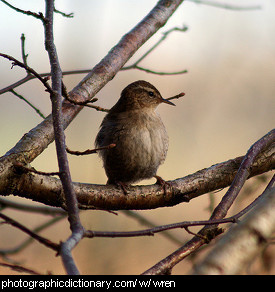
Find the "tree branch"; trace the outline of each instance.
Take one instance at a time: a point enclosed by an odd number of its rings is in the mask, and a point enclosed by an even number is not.
[[[0,207],[1,209],[5,208],[9,208],[27,212],[36,213],[41,214],[54,216],[61,215],[63,215],[67,213],[63,210],[59,208],[57,208],[46,206],[36,206],[28,204],[26,204],[15,202],[14,201],[3,198],[0,198]]]
[[[161,72],[144,68],[144,67],[139,66],[139,63],[143,60],[153,51],[164,41],[165,41],[169,34],[175,31],[178,31],[183,32],[187,31],[187,27],[185,26],[181,27],[183,28],[175,27],[173,28],[164,33],[160,40],[155,44],[146,52],[135,62],[131,65],[121,68],[122,71],[133,69],[137,69],[148,73],[160,75],[177,75],[187,73],[187,70],[183,70],[174,72]]]
[[[244,157],[238,157],[212,166],[185,177],[170,181],[172,187],[167,189],[165,195],[160,185],[136,186],[129,187],[127,196],[125,196],[121,189],[111,185],[101,185],[78,183],[73,183],[74,187],[80,207],[85,208],[95,208],[107,210],[138,209],[150,209],[176,205],[182,202],[188,202],[193,199],[206,193],[227,187],[231,184]],[[32,173],[26,173],[13,168],[15,174],[7,180],[2,180],[0,175],[0,195],[7,195],[11,194],[31,199],[48,205],[65,208],[66,206],[60,180],[56,178]],[[275,146],[272,145],[261,153],[251,167],[249,177],[255,176],[271,170],[275,168]]]
[[[12,84],[9,85],[4,88],[0,89],[0,95],[10,91],[15,88],[20,86],[25,83],[36,78],[34,75],[30,74],[28,74],[28,75]],[[92,70],[90,69],[84,69],[82,70],[75,70],[63,71],[62,74],[64,76],[68,75],[81,74],[86,74],[90,72]],[[39,74],[40,76],[40,77],[44,78],[47,77],[48,79],[51,74],[50,72],[46,72],[48,73],[43,73]]]
[[[33,69],[26,64],[21,62],[13,57],[6,54],[0,53],[0,56],[9,60],[13,62],[12,65],[12,67],[15,66],[15,65],[25,69],[28,72],[34,76],[40,81],[41,81],[44,86],[45,86],[47,91],[51,93],[52,89],[48,84],[47,82],[48,80],[42,77]]]
[[[33,238],[42,244],[58,252],[59,250],[59,245],[49,240],[44,238],[33,232],[18,222],[7,216],[2,213],[0,213],[0,218],[2,218],[6,223],[11,225],[19,229]]]
[[[54,43],[53,28],[54,0],[46,0],[46,10],[45,33],[45,46],[48,53],[51,67],[52,83],[52,90],[51,94],[53,122],[55,141],[61,182],[64,191],[66,208],[68,212],[68,217],[72,234],[67,240],[67,241],[61,244],[60,253],[64,265],[68,274],[80,274],[72,258],[71,251],[82,238],[84,231],[80,221],[79,215],[78,204],[71,178],[67,156],[65,138],[62,120],[62,72],[60,67],[56,50]]]
[[[245,218],[239,225],[231,229],[217,244],[213,249],[200,264],[198,264],[194,271],[195,274],[225,274],[229,275],[236,274],[243,270],[255,255],[259,254],[266,245],[268,240],[275,231],[275,175],[269,185],[261,196],[261,201]]]
[[[27,103],[31,108],[35,110],[35,111],[41,118],[45,119],[45,117],[37,107],[36,107],[29,101],[20,94],[15,91],[12,89],[11,88],[10,92],[20,99]]]
[[[23,63],[25,64],[26,67],[27,65],[27,60],[28,54],[26,54],[25,49],[25,36],[22,32],[21,37],[21,51]],[[28,71],[27,70],[27,75],[31,74]]]
[[[27,268],[17,264],[11,264],[0,262],[0,266],[5,267],[7,267],[13,270],[18,272],[27,273],[33,275],[42,275],[36,271],[35,271],[32,269]]]
[[[75,151],[71,150],[67,147],[66,146],[66,150],[69,154],[79,156],[93,154],[105,149],[110,149],[115,147],[117,145],[115,144],[109,144],[109,145],[94,149],[88,149],[84,151]]]
[[[238,6],[230,4],[221,3],[213,1],[201,0],[189,0],[187,1],[193,2],[197,4],[202,4],[212,6],[214,7],[226,9],[238,11],[256,10],[258,10],[262,8],[260,5],[242,6]]]
[[[31,16],[42,21],[44,24],[45,19],[42,13],[41,12],[37,13],[30,11],[23,10],[16,7],[12,5],[6,1],[5,0],[1,0],[1,2],[2,2],[17,12],[30,16]]]

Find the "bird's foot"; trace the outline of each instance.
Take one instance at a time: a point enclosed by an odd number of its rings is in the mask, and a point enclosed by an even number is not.
[[[156,184],[160,185],[163,189],[165,195],[167,192],[167,188],[171,188],[172,186],[172,184],[166,181],[159,176],[156,175],[154,176],[157,180]]]
[[[122,182],[119,181],[115,183],[117,186],[121,188],[124,194],[125,195],[129,194],[128,193],[127,189],[128,185]]]
[[[127,188],[128,186],[129,185],[125,183],[120,181],[112,180],[108,179],[107,184],[108,185],[114,185],[122,190],[125,195],[129,194],[128,193]]]

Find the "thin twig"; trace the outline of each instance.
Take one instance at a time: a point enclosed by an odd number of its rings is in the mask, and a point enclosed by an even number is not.
[[[64,17],[69,18],[73,18],[74,17],[74,13],[70,13],[68,14],[58,10],[55,8],[54,7],[54,12],[63,16]]]
[[[62,94],[65,99],[71,103],[75,105],[78,105],[92,108],[98,111],[107,112],[110,110],[103,108],[99,106],[92,105],[91,103],[93,103],[97,101],[99,99],[95,98],[91,98],[93,99],[80,102],[82,101],[75,101],[75,100],[70,98],[70,96],[67,91],[65,84],[64,84],[62,80]]]
[[[181,92],[183,93],[180,93],[172,97],[166,99],[168,100],[177,99],[181,97],[185,96],[185,93]]]
[[[126,67],[125,69],[122,68],[121,70],[137,69],[138,70],[157,75],[179,75],[184,74],[189,72],[186,70],[177,71],[173,72],[165,72],[152,70],[150,69],[135,65],[131,65],[133,66]]]
[[[157,233],[165,231],[174,229],[183,228],[189,233],[194,235],[194,233],[189,230],[188,227],[192,226],[211,225],[215,224],[234,223],[236,222],[235,218],[226,218],[228,219],[217,220],[209,221],[211,220],[197,221],[187,221],[158,226],[151,228],[141,230],[133,231],[96,231],[86,230],[85,233],[84,237],[92,238],[95,237],[109,237],[113,238],[118,237],[129,237],[148,236],[152,236]]]
[[[42,118],[44,119],[46,118],[37,107],[36,107],[29,101],[21,95],[14,90],[12,89],[11,88],[10,92],[15,95],[15,96],[19,98],[25,102],[32,108],[33,108],[38,115]]]
[[[20,223],[7,216],[2,213],[0,213],[0,218],[2,218],[5,222],[6,223],[11,225],[19,229],[33,238],[42,244],[58,252],[60,248],[60,245],[53,242],[47,239],[40,236],[27,228]]]
[[[49,176],[53,176],[58,175],[56,176],[61,176],[61,172],[47,172],[39,171],[33,168],[28,167],[18,162],[16,163],[14,163],[14,167],[18,169],[19,171],[26,172],[30,172],[35,173],[40,175]]]
[[[9,60],[13,62],[12,65],[12,67],[15,66],[15,65],[25,69],[27,71],[33,75],[39,80],[42,82],[42,83],[46,88],[48,92],[52,93],[52,89],[47,82],[47,78],[44,78],[39,75],[36,71],[27,65],[21,62],[13,57],[6,54],[0,53],[0,56]]]
[[[0,262],[0,266],[5,267],[7,267],[13,270],[18,272],[27,273],[33,275],[40,275],[42,274],[35,271],[32,269],[27,268],[22,266],[22,265],[15,264],[11,264]]]
[[[36,78],[36,76],[32,75],[27,75],[27,76],[10,85],[9,85],[2,89],[0,89],[0,95],[5,93],[31,80]],[[84,69],[82,70],[77,70],[63,71],[62,74],[64,76],[68,75],[81,74],[86,74],[90,72],[92,70],[88,69]],[[43,78],[51,76],[51,73],[49,72],[45,73],[42,73],[38,75],[42,78]]]
[[[238,6],[230,4],[221,3],[212,1],[202,0],[189,0],[187,1],[193,2],[198,4],[202,4],[207,5],[214,7],[226,9],[238,11],[256,10],[258,10],[262,8],[260,5],[242,6]]]
[[[116,144],[111,144],[109,145],[93,149],[89,149],[81,152],[82,151],[75,151],[71,150],[67,147],[66,146],[66,151],[70,154],[78,156],[85,155],[93,154],[98,152],[99,151],[107,149],[110,149],[116,147]]]
[[[175,27],[163,33],[163,35],[157,43],[155,44],[139,58],[136,62],[131,65],[121,68],[121,71],[123,71],[131,69],[136,69],[149,73],[159,75],[176,75],[183,74],[189,72],[186,70],[184,70],[172,72],[163,72],[152,70],[139,66],[139,63],[143,60],[153,51],[167,38],[169,34],[175,31],[179,31],[183,32],[187,31],[187,27],[185,26],[181,27],[183,28]]]
[[[98,111],[105,112],[109,112],[109,109],[104,108],[99,106],[93,105],[91,105],[87,103],[87,104],[84,105],[87,107],[89,107],[94,109]]]
[[[21,51],[23,63],[27,66],[27,60],[28,54],[25,53],[25,36],[22,32],[21,37]],[[27,70],[27,75],[31,75],[30,74]]]
[[[2,2],[17,12],[22,13],[26,15],[31,16],[42,21],[44,24],[45,20],[45,19],[42,13],[41,12],[37,13],[30,11],[23,10],[16,7],[12,5],[6,1],[5,0],[1,0],[1,2]]]
[[[18,253],[19,252],[20,252],[27,247],[35,240],[34,238],[30,236],[26,239],[20,244],[12,248],[6,249],[0,249],[0,254],[1,256],[5,256]],[[51,226],[56,223],[65,218],[67,214],[66,215],[64,211],[64,214],[61,214],[60,216],[53,218],[42,224],[32,230],[33,233],[36,234]]]
[[[121,212],[127,216],[131,218],[134,218],[139,224],[152,228],[157,227],[157,225],[150,220],[146,218],[146,217],[139,213],[131,210],[122,210]],[[167,230],[167,231],[165,230],[160,234],[181,247],[183,240],[177,236],[176,236]]]
[[[27,212],[36,213],[53,216],[62,215],[66,214],[67,213],[63,210],[59,208],[47,206],[38,206],[27,204],[21,203],[3,198],[0,198],[0,204],[1,208],[9,208]]]

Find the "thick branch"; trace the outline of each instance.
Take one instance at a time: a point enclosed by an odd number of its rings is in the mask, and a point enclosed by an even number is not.
[[[110,185],[99,185],[79,183],[74,183],[74,187],[80,207],[85,208],[96,208],[108,210],[125,209],[149,209],[168,206],[172,206],[183,202],[187,202],[203,194],[227,187],[231,184],[244,157],[238,157],[228,161],[214,165],[206,169],[201,170],[188,176],[171,181],[172,188],[167,188],[166,195],[158,185],[140,186],[134,186],[129,188],[127,197],[120,189]],[[24,173],[20,172],[6,180],[0,180],[0,194],[5,195],[13,194],[19,196],[28,198],[48,205],[60,207],[65,207],[65,202],[60,179],[28,172]],[[271,170],[275,168],[275,146],[273,145],[261,154],[252,165],[249,177],[255,176]]]

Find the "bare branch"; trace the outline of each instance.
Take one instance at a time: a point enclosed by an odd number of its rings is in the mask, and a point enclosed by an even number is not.
[[[128,33],[122,37],[120,41],[97,66],[92,70],[88,75],[80,84],[73,89],[73,97],[79,99],[80,94],[82,100],[91,99],[106,83],[112,79],[115,75],[142,45],[160,28],[165,24],[168,19],[183,1],[181,0],[170,1],[161,0],[157,4],[147,16],[135,27]]]
[[[165,194],[160,186],[156,185],[138,186],[129,187],[125,196],[121,189],[111,185],[100,185],[80,183],[73,183],[79,204],[83,207],[107,210],[144,209],[150,209],[168,206],[172,206],[184,202],[188,202],[193,199],[204,194],[229,186],[231,184],[244,157],[238,157],[222,163],[217,164],[182,178],[170,181],[172,187],[167,189]],[[61,182],[57,178],[30,173],[24,173],[19,176],[15,175],[7,181],[4,176],[0,176],[0,194],[5,195],[13,194],[21,197],[25,197],[48,205],[66,208]],[[275,146],[267,149],[259,156],[250,169],[250,177],[266,172],[275,168]]]
[[[185,96],[185,93],[181,92],[183,93],[180,93],[172,97],[168,98],[165,98],[168,100],[177,99],[181,97]]]
[[[25,53],[25,35],[23,34],[21,34],[21,51],[23,63],[25,64],[26,67],[27,65],[27,60],[28,54]],[[27,70],[27,74],[29,75],[30,74]]]
[[[198,4],[202,4],[211,6],[219,8],[221,8],[238,11],[256,10],[258,10],[262,8],[260,5],[246,6],[238,6],[230,4],[226,4],[212,1],[202,0],[189,0],[187,1],[193,2]]]
[[[0,251],[0,255],[5,256],[18,253],[22,251],[22,250],[30,245],[35,239],[33,237],[29,237],[26,239],[20,244],[14,247],[6,249],[1,249]],[[33,229],[32,232],[36,234],[53,225],[67,217],[67,213],[63,212],[64,213],[56,217],[52,218],[46,222]]]
[[[0,95],[10,91],[12,89],[14,89],[31,80],[36,78],[36,77],[30,74],[14,83],[5,87],[6,88],[0,89]],[[82,70],[77,70],[63,71],[62,74],[64,76],[68,75],[81,74],[86,74],[90,72],[92,70],[90,69],[84,69]],[[50,71],[46,73],[42,73],[38,75],[43,78],[49,78],[51,75]]]
[[[236,274],[245,268],[252,258],[256,255],[261,252],[266,245],[268,240],[275,231],[275,175],[269,185],[269,186],[261,196],[261,200],[252,212],[248,214],[244,220],[234,228],[232,228],[207,256],[196,268],[194,272],[196,274],[225,274],[229,275]]]
[[[48,92],[52,92],[52,88],[48,85],[47,80],[48,79],[43,78],[33,69],[27,65],[19,61],[11,56],[1,53],[0,52],[0,56],[7,59],[11,61],[13,61],[12,66],[12,67],[15,66],[15,65],[25,69],[28,72],[33,75],[39,80],[42,82],[42,83],[46,88]]]
[[[53,123],[57,156],[59,167],[60,177],[64,191],[66,206],[68,213],[68,217],[72,234],[67,240],[61,244],[60,250],[60,254],[65,267],[68,274],[80,274],[72,258],[71,251],[82,238],[84,230],[80,221],[79,215],[78,204],[72,183],[66,151],[65,137],[63,128],[62,117],[62,75],[54,42],[53,33],[53,24],[54,0],[46,0],[46,17],[47,21],[45,23],[45,47],[48,53],[51,66],[52,84],[52,90],[51,94],[52,108]]]
[[[1,2],[2,2],[17,12],[30,16],[31,16],[42,21],[44,24],[45,19],[42,13],[41,12],[37,13],[30,11],[23,10],[16,7],[12,5],[6,1],[5,0],[1,0]]]
[[[116,144],[112,144],[102,147],[94,149],[90,149],[80,152],[82,151],[75,151],[71,150],[67,147],[66,146],[66,151],[70,154],[79,156],[83,155],[87,155],[97,153],[97,152],[102,150],[109,149],[116,147]]]
[[[23,273],[27,273],[33,275],[41,275],[41,274],[37,272],[32,269],[27,268],[22,266],[22,265],[15,264],[11,264],[0,262],[0,266],[5,267],[7,267],[15,271]]]
[[[36,107],[29,101],[21,95],[12,89],[11,88],[10,92],[15,95],[15,96],[19,98],[25,102],[32,108],[33,108],[38,115],[44,119],[46,118],[37,107]]]
[[[74,13],[70,13],[68,14],[58,10],[55,8],[54,7],[54,12],[59,14],[63,16],[64,17],[69,18],[73,18],[74,17]]]
[[[42,244],[58,252],[59,250],[59,245],[55,243],[38,235],[27,228],[18,222],[7,216],[1,213],[0,214],[0,219],[1,217],[4,221],[5,219],[5,223],[9,224],[19,229],[33,238]]]
[[[59,208],[52,207],[46,206],[37,206],[26,204],[15,202],[4,198],[0,198],[0,204],[1,208],[9,208],[19,210],[21,211],[32,212],[47,215],[55,216],[58,215],[63,215],[67,213],[63,210]]]
[[[187,31],[187,27],[186,26],[182,26],[184,27],[182,28],[175,27],[171,29],[164,33],[160,40],[155,44],[137,60],[134,64],[121,68],[122,71],[133,69],[137,69],[148,73],[159,75],[177,75],[187,73],[187,70],[183,70],[174,72],[161,72],[153,70],[152,70],[139,66],[139,63],[143,60],[153,51],[167,38],[169,34],[175,31],[178,31],[183,32]]]
[[[143,72],[159,75],[179,75],[189,72],[186,70],[171,72],[165,72],[157,71],[149,69],[135,65],[132,66],[124,68],[126,69],[120,69],[122,70],[137,69],[141,71],[145,71]]]
[[[211,221],[212,220],[192,221],[187,221],[175,223],[164,225],[154,227],[142,230],[132,231],[120,231],[122,232],[116,231],[118,232],[110,231],[96,231],[86,230],[84,236],[85,237],[91,238],[96,237],[109,237],[113,238],[118,237],[127,237],[148,236],[152,236],[157,233],[165,231],[179,228],[183,228],[189,233],[195,235],[189,229],[188,231],[188,227],[193,226],[209,225],[229,223],[236,223],[236,219],[237,215],[229,218],[227,218],[219,220],[215,220]]]
[[[109,109],[104,108],[99,106],[89,104],[85,104],[86,107],[89,107],[95,109],[97,111],[105,112],[109,112]]]
[[[122,213],[127,216],[134,219],[135,220],[140,224],[151,228],[156,227],[157,225],[138,212],[137,212],[130,210],[123,210]],[[164,231],[160,234],[163,236],[172,242],[173,242],[179,246],[183,245],[182,244],[182,239],[179,238],[170,232],[168,231]]]
[[[22,172],[30,172],[35,173],[40,175],[49,176],[54,176],[56,175],[61,176],[61,172],[47,172],[39,171],[33,168],[28,167],[20,163],[15,163],[14,165],[17,170],[17,171]]]

